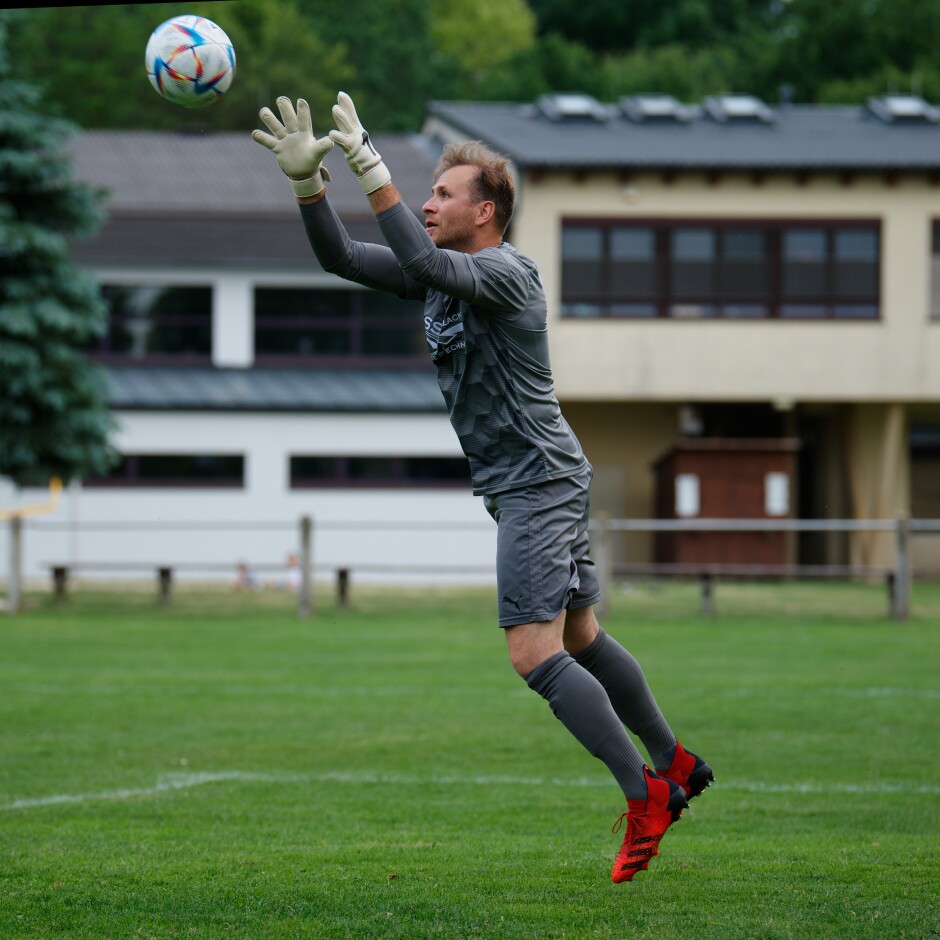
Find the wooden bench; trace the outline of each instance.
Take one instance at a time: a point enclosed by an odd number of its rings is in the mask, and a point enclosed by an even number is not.
[[[74,563],[57,563],[47,562],[43,566],[50,570],[55,600],[61,601],[65,598],[70,575],[82,571],[90,571],[119,574],[155,572],[159,600],[162,605],[171,604],[174,572],[187,571],[212,573],[225,572],[236,576],[239,564],[221,563],[176,563],[172,564],[157,562],[112,562],[84,561]],[[283,563],[273,564],[247,565],[250,572],[284,572],[288,569]]]
[[[155,573],[159,600],[162,605],[171,604],[174,573],[178,571],[225,572],[237,575],[238,564],[210,563],[112,562],[84,561],[73,563],[47,562],[42,565],[50,571],[55,599],[61,601],[65,600],[70,574],[84,571],[123,573]],[[348,607],[353,568],[357,573],[392,574],[422,573],[443,575],[448,574],[491,574],[495,578],[494,566],[447,564],[429,566],[414,564],[364,564],[316,566],[320,572],[331,569],[335,571],[337,605],[342,608]],[[251,572],[276,572],[284,575],[288,569],[283,563],[246,565]]]
[[[614,566],[614,575],[621,577],[641,577],[698,580],[700,587],[700,609],[702,614],[709,615],[714,614],[714,585],[718,579],[737,580],[760,580],[764,581],[812,579],[823,580],[835,580],[863,578],[885,578],[891,605],[894,594],[895,573],[893,569],[881,567],[838,565],[773,565],[666,563],[623,563]]]

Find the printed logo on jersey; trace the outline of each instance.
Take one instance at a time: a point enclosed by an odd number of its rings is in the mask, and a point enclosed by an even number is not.
[[[464,327],[458,301],[453,297],[444,299],[441,295],[434,303],[430,310],[425,316],[425,325],[428,348],[433,361],[437,362],[459,349],[465,348]]]

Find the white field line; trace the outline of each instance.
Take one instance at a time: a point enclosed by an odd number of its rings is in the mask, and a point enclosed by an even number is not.
[[[153,787],[125,788],[87,793],[59,794],[42,797],[18,799],[6,804],[0,804],[0,811],[24,810],[48,806],[141,798],[222,782],[301,784],[334,784],[401,786],[470,786],[489,787],[498,786],[591,788],[610,787],[612,781],[600,778],[530,778],[495,775],[491,776],[415,776],[358,772],[288,773],[221,771],[223,772],[175,773],[162,776]],[[756,781],[734,781],[714,784],[714,789],[769,794],[837,794],[884,795],[902,792],[931,795],[940,794],[940,785],[913,786],[901,783],[864,784],[768,783]]]

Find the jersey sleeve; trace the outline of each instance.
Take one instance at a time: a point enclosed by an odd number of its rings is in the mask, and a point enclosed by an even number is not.
[[[404,272],[392,251],[386,246],[352,240],[326,198],[313,203],[299,206],[308,239],[318,260],[325,271],[368,287],[395,294],[402,298],[423,300],[427,292],[425,287]]]
[[[415,215],[402,202],[377,216],[382,233],[405,275],[426,287],[475,305],[488,312],[510,316],[522,313],[526,308],[530,287],[531,272],[510,253],[492,247],[473,254],[438,248]]]

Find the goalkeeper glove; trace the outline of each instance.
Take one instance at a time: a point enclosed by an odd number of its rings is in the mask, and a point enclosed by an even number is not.
[[[339,92],[338,103],[331,109],[338,128],[329,132],[330,138],[344,150],[348,164],[357,177],[364,194],[370,194],[391,181],[391,176],[373,145],[367,132],[363,127],[358,117],[352,99],[345,92]]]
[[[335,145],[329,137],[316,139],[313,133],[309,105],[304,99],[298,99],[296,114],[290,99],[282,96],[276,99],[283,123],[276,118],[270,109],[263,107],[259,113],[261,121],[270,129],[271,135],[257,129],[251,133],[254,140],[274,153],[283,172],[290,178],[292,189],[297,197],[309,197],[319,193],[330,178],[328,171],[321,164],[325,156]]]

